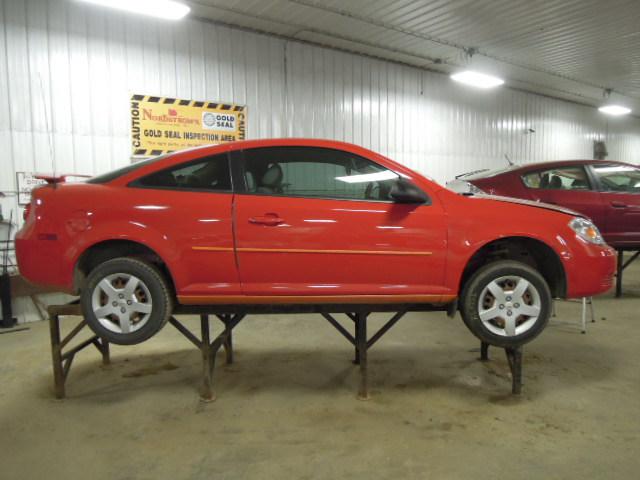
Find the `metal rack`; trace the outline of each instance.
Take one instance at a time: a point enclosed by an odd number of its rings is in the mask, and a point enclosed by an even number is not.
[[[635,261],[640,255],[640,251],[637,247],[635,248],[617,248],[618,257],[616,279],[616,285],[615,294],[616,298],[620,298],[622,294],[623,274],[625,269]],[[627,252],[634,252],[630,258],[625,262],[624,259],[624,253]]]
[[[0,301],[2,308],[2,316],[0,319],[0,329],[12,328],[17,324],[17,319],[13,317],[11,287],[10,274],[9,270],[13,265],[10,260],[10,253],[15,250],[13,241],[11,235],[13,224],[12,222],[13,216],[11,215],[8,223],[4,222],[7,226],[7,237],[0,239],[0,257],[2,262],[0,266]]]
[[[368,350],[375,344],[408,312],[442,311],[442,307],[419,304],[406,305],[288,305],[270,306],[266,305],[224,306],[178,306],[168,322],[175,328],[201,352],[202,362],[202,382],[199,395],[203,401],[211,401],[215,399],[214,384],[214,371],[216,354],[223,347],[225,351],[225,362],[230,365],[234,361],[232,331],[249,314],[269,314],[318,313],[354,346],[354,363],[359,366],[360,378],[358,390],[358,399],[369,399],[368,364]],[[63,339],[61,335],[61,316],[82,316],[80,305],[76,303],[64,305],[50,306],[48,310],[49,316],[55,396],[64,399],[66,395],[65,387],[75,355],[92,345],[101,353],[103,364],[110,364],[110,352],[109,343],[95,335],[66,350],[65,349],[87,324],[83,317]],[[520,394],[522,384],[522,347],[504,348],[512,375],[512,394]],[[369,315],[375,312],[389,312],[394,314],[373,336],[367,337],[367,323]],[[200,315],[200,334],[194,333],[175,317],[182,315]],[[335,318],[335,314],[344,314],[354,323],[354,331],[353,335]],[[223,331],[212,339],[210,322],[212,315],[223,324]],[[489,344],[481,343],[481,361],[488,361]]]

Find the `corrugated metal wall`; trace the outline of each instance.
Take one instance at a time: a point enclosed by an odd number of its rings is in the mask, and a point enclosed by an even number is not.
[[[171,23],[116,13],[84,4],[59,0],[0,0],[0,191],[16,191],[15,171],[99,173],[130,162],[128,98],[132,92],[192,99],[228,101],[248,105],[248,137],[308,136],[345,140],[369,147],[443,182],[464,171],[505,165],[504,154],[519,162],[591,157],[593,139],[606,139],[611,158],[637,163],[640,150],[640,120],[633,118],[608,119],[591,108],[505,88],[490,92],[479,92],[456,85],[445,76],[405,66],[193,20]],[[11,208],[17,216],[15,196],[0,200],[5,217]]]

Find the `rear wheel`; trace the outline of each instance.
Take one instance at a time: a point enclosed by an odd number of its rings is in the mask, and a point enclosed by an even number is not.
[[[164,277],[154,266],[144,261],[132,258],[117,258],[98,265],[89,275],[81,295],[81,303],[84,316],[91,329],[99,336],[114,344],[129,345],[143,342],[159,331],[171,315],[173,304],[170,290]]]
[[[506,347],[519,345],[529,342],[539,335],[546,326],[550,317],[553,300],[547,283],[537,270],[521,262],[504,260],[491,263],[481,268],[470,278],[463,290],[461,297],[461,314],[466,325],[479,339],[493,345]]]

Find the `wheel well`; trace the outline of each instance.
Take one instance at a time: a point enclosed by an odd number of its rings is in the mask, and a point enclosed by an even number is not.
[[[154,251],[145,245],[134,241],[126,240],[108,240],[94,245],[87,249],[79,258],[76,264],[74,272],[74,291],[78,292],[85,279],[95,267],[109,260],[120,257],[130,257],[142,259],[156,266],[165,277],[169,283],[170,288],[175,292],[175,286],[169,270],[166,264],[160,256]]]
[[[513,260],[525,263],[538,270],[547,282],[554,298],[564,298],[566,294],[566,278],[564,269],[560,259],[554,250],[546,244],[538,240],[525,237],[509,237],[490,242],[475,252],[467,264],[463,273],[460,284],[460,292],[468,280],[479,268],[497,260]]]

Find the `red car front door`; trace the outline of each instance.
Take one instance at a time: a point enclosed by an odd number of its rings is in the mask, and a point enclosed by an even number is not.
[[[385,168],[369,160],[345,151],[311,147],[269,147],[244,151],[246,192],[235,196],[236,248],[243,293],[249,296],[299,296],[291,301],[302,302],[304,297],[358,295],[374,295],[408,301],[437,301],[438,296],[447,292],[443,286],[447,240],[446,216],[436,198],[428,204],[400,204],[389,201],[389,189],[397,176]]]
[[[569,165],[526,173],[521,176],[526,189],[533,200],[554,204],[573,210],[590,218],[602,230],[606,230],[605,208],[600,193],[594,186],[583,165]]]
[[[629,165],[619,164],[603,164],[591,166],[594,174],[600,185],[602,199],[606,210],[605,226],[603,233],[607,242],[613,246],[626,247],[633,247],[640,246],[640,169]]]

